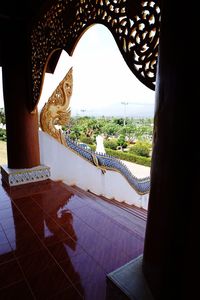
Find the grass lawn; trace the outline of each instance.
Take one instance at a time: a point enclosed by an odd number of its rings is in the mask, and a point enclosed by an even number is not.
[[[0,165],[7,164],[7,155],[6,142],[2,141],[0,141]]]

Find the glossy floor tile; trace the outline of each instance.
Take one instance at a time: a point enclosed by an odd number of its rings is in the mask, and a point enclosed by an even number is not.
[[[46,181],[9,188],[0,184],[0,300],[24,299],[53,299],[67,299],[106,300],[106,274],[121,266],[142,253],[143,249],[146,221],[143,212],[125,209],[119,205],[101,198],[75,187],[68,186],[61,182]]]

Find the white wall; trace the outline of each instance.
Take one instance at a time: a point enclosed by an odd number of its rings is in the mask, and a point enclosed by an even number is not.
[[[107,170],[105,174],[102,174],[101,170],[91,164],[87,161],[58,142],[52,137],[42,131],[39,131],[41,164],[51,167],[51,179],[56,180],[61,180],[65,182],[69,185],[75,185],[87,191],[90,191],[98,195],[106,196],[104,197],[115,200],[147,209],[149,195],[140,195],[135,191],[121,174],[117,172]]]

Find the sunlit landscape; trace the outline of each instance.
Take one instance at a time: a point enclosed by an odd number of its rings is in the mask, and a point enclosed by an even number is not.
[[[73,90],[70,102],[71,114],[71,118],[70,123],[63,127],[63,131],[70,127],[70,138],[79,143],[84,143],[95,150],[96,146],[96,135],[101,134],[104,138],[104,145],[108,154],[113,155],[121,159],[134,162],[145,165],[150,166],[151,147],[153,124],[154,100],[154,92],[142,84],[129,69],[124,60],[120,52],[112,35],[106,27],[102,25],[95,25],[86,31],[77,45],[71,57],[63,50],[54,73],[54,74],[46,73],[42,92],[38,107],[39,112],[70,68],[73,67]],[[1,129],[0,139],[1,143],[0,156],[0,164],[7,163],[6,148],[6,133],[5,129]],[[0,85],[0,107],[3,107],[3,97],[2,88]],[[132,156],[138,156],[143,158],[138,160]],[[1,123],[6,124],[3,118]]]
[[[105,26],[99,24],[91,27],[83,34],[74,51],[71,57],[63,50],[53,75],[46,73],[42,92],[38,107],[40,110],[51,95],[59,83],[64,78],[70,67],[73,67],[73,91],[70,102],[72,116],[108,116],[123,117],[152,118],[154,113],[154,92],[139,81],[129,68],[123,58],[111,33]]]

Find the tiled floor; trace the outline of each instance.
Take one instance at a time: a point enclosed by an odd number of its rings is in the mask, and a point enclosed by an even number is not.
[[[141,254],[143,250],[144,234],[146,222],[141,218],[122,208],[73,187],[69,187],[61,182],[55,182],[48,180],[39,183],[29,184],[9,189],[5,188],[0,183],[0,299],[18,299],[22,300],[41,299],[47,300],[78,299],[101,300],[106,299],[106,274],[121,266]]]

